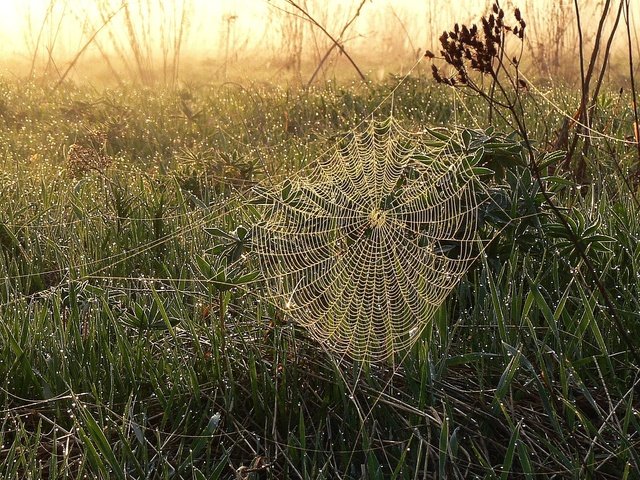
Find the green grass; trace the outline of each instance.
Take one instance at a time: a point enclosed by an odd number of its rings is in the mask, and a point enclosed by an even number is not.
[[[220,256],[206,227],[232,231],[249,217],[242,199],[251,184],[297,171],[330,145],[332,137],[353,127],[369,115],[388,116],[389,102],[376,109],[400,80],[366,87],[330,84],[310,91],[259,86],[195,86],[175,92],[130,87],[105,91],[66,86],[56,92],[34,85],[3,82],[0,92],[0,479],[152,478],[230,479],[245,466],[247,478],[640,478],[640,370],[603,307],[603,299],[564,239],[525,173],[505,177],[504,193],[515,217],[533,209],[535,221],[512,223],[472,267],[418,343],[389,363],[365,365],[335,359],[267,302],[259,284],[226,285],[251,272],[251,265],[216,282]],[[548,182],[566,215],[599,237],[585,246],[636,350],[640,350],[640,207],[623,180],[638,166],[632,147],[594,137],[589,164],[594,183],[578,192],[569,182]],[[408,127],[484,126],[486,112],[475,98],[460,99],[422,79],[407,79],[394,94],[394,115]],[[604,95],[596,127],[617,139],[630,135],[631,113],[618,95]],[[529,128],[539,150],[547,150],[562,118],[539,98],[530,104]],[[72,143],[100,150],[110,161],[90,168],[69,161]],[[549,94],[555,103],[573,113],[576,94],[560,87]],[[564,175],[549,166],[545,174]]]

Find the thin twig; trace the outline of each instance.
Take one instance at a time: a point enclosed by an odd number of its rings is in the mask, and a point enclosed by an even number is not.
[[[605,24],[610,10],[611,0],[606,0],[600,17],[592,51],[586,73],[584,70],[584,63],[583,40],[581,20],[578,0],[574,0],[577,24],[579,36],[581,78],[581,98],[578,113],[578,117],[580,124],[585,125],[589,128],[591,127],[590,113],[587,108],[587,104],[589,97],[589,88],[599,53]],[[568,167],[579,140],[583,132],[582,128],[577,128],[567,153],[564,165]],[[579,180],[584,176],[586,166],[583,154],[580,161],[576,175]]]
[[[339,39],[337,39],[333,36],[306,10],[298,5],[295,1],[291,0],[286,0],[290,5],[302,13],[303,17],[306,19],[322,31],[345,56],[354,68],[363,82],[367,81],[366,77],[357,65],[353,59],[346,51],[343,45],[341,44]]]
[[[307,89],[311,85],[320,71],[326,61],[329,57],[332,52],[339,44],[334,42],[330,48],[327,51],[321,60],[318,64],[312,75],[307,83]],[[338,42],[341,42],[346,32],[360,14],[366,0],[361,0],[361,2],[352,18],[345,24],[338,36]]]
[[[57,81],[52,90],[55,91],[64,81],[71,70],[76,64],[79,59],[86,50],[94,41],[100,31],[106,27],[117,14],[123,9],[125,4],[123,4],[119,9],[115,10],[97,30],[93,34],[76,54],[72,61],[70,63],[67,68]]]
[[[35,70],[35,64],[37,59],[37,55],[40,45],[42,36],[49,17],[52,13],[53,8],[56,2],[55,0],[51,0],[48,6],[37,36],[34,47],[32,58],[31,66],[29,74],[29,78],[33,78]],[[31,24],[31,22],[28,23]]]
[[[631,88],[634,119],[634,132],[637,149],[639,166],[640,168],[640,126],[636,91],[635,84],[635,77],[633,63],[633,52],[631,39],[630,22],[630,14],[629,10],[630,2],[629,0],[623,0],[625,4],[624,15],[628,44],[628,60],[630,76],[630,82]]]

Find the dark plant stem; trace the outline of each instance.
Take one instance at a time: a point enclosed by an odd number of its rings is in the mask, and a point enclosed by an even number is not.
[[[226,334],[225,315],[226,311],[225,306],[225,292],[221,290],[219,293],[219,321],[220,343],[221,351],[224,353],[226,350]]]
[[[630,19],[630,13],[629,9],[630,5],[630,0],[623,0],[625,5],[624,12],[624,16],[628,45],[628,60],[630,76],[630,81],[635,125],[633,130],[637,149],[638,159],[638,168],[640,168],[640,125],[636,90],[635,83],[635,78],[633,62],[633,50],[631,38]]]
[[[524,115],[519,115],[515,105],[510,102],[508,109],[524,141],[528,154],[530,168],[538,184],[541,193],[552,212],[562,225],[570,240],[587,268],[589,275],[603,299],[607,311],[620,335],[636,362],[640,366],[640,354],[636,349],[620,318],[614,305],[592,262],[579,239],[571,228],[566,219],[545,188],[541,170],[537,162],[536,156],[528,132]],[[515,99],[520,108],[520,111],[524,111],[521,95],[516,91]],[[504,96],[508,98],[507,93],[497,77],[496,84]],[[587,288],[591,289],[587,284]]]
[[[524,124],[519,119],[514,118],[519,127],[524,129],[519,133],[521,133],[528,151],[530,168],[538,184],[542,194],[550,208],[565,230],[569,239],[576,249],[580,257],[583,261],[594,284],[601,295],[607,310],[617,330],[633,357],[636,363],[640,366],[640,355],[634,346],[633,342],[625,329],[614,305],[591,260],[587,254],[582,244],[571,228],[561,211],[553,202],[551,197],[545,188],[540,169],[538,164]],[[514,111],[512,114],[516,115]]]
[[[581,136],[591,128],[591,124],[590,113],[587,108],[590,84],[592,79],[601,45],[605,23],[610,10],[611,0],[606,0],[600,17],[592,51],[586,73],[584,70],[584,53],[582,27],[578,0],[574,0],[579,38],[580,59],[581,73],[581,96],[580,105],[578,111],[578,120],[579,124],[575,131],[564,163],[565,167],[569,166],[579,140]],[[584,180],[584,176],[586,172],[586,167],[585,156],[587,152],[584,149],[578,165],[576,176],[579,181]],[[603,69],[606,64],[606,57],[603,63]]]
[[[586,267],[593,283],[601,295],[607,310],[618,332],[638,365],[640,365],[640,354],[635,348],[633,342],[625,329],[614,305],[592,262],[579,239],[571,228],[565,217],[560,210],[555,204],[545,187],[541,170],[537,162],[536,156],[531,142],[529,138],[524,116],[519,115],[514,105],[510,105],[509,110],[514,121],[518,127],[519,132],[523,139],[528,153],[530,169],[534,176],[542,194],[545,200],[552,212],[561,224]],[[516,100],[522,111],[523,108],[521,96],[516,92]],[[505,96],[506,94],[499,81],[497,83]],[[587,285],[590,291],[592,289]]]
[[[594,286],[603,299],[605,309],[621,339],[636,362],[640,365],[640,356],[622,322],[605,286],[602,282],[594,265],[587,253],[585,247],[545,187],[542,172],[529,136],[518,74],[519,58],[510,61],[516,73],[512,73],[504,64],[505,43],[502,41],[505,31],[492,15],[488,21],[483,17],[484,41],[478,39],[476,34],[478,30],[475,25],[469,30],[465,25],[461,30],[457,24],[453,32],[444,32],[441,38],[442,52],[445,60],[456,69],[459,82],[443,76],[437,67],[433,66],[434,77],[437,82],[456,87],[465,86],[485,100],[490,107],[500,106],[511,118],[523,140],[527,151],[529,168],[548,206],[563,228],[567,236],[587,270],[585,286],[592,293]],[[593,75],[602,37],[605,20],[608,14],[611,2],[607,0],[600,21],[587,72],[584,73],[583,58],[581,54],[581,71],[582,89],[580,111],[581,126],[586,129],[590,128],[589,113],[586,108],[589,92],[589,85]],[[494,89],[488,93],[474,82],[469,75],[467,66],[470,62],[472,69],[479,71],[482,76],[490,75]],[[499,20],[504,14],[496,2],[493,10]],[[515,14],[523,29],[525,25],[517,9]],[[513,33],[522,41],[524,36],[521,29],[516,33],[514,28]],[[581,130],[577,129],[572,147],[574,148]],[[578,4],[576,0],[576,14],[580,25]],[[580,168],[584,167],[584,155],[581,159]],[[496,100],[499,95],[501,101]]]
[[[592,112],[595,108],[600,89],[603,83],[605,72],[606,74],[607,66],[609,60],[611,47],[616,33],[623,9],[623,5],[625,0],[621,0],[613,27],[608,38],[604,53],[604,57],[599,76],[596,83],[590,105],[589,110]]]

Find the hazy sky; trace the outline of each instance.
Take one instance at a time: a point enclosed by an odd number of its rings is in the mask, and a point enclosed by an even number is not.
[[[57,51],[75,52],[86,37],[82,30],[92,31],[101,23],[97,5],[101,4],[113,11],[123,0],[0,0],[0,51],[4,54],[23,54],[31,50],[29,43],[35,41],[44,19],[49,18],[41,37],[42,43],[53,42],[54,37]],[[284,17],[278,9],[286,7],[286,0],[128,0],[132,12],[146,14],[146,5],[151,5],[152,16],[157,17],[161,16],[159,5],[164,9],[164,18],[171,17],[174,12],[179,14],[183,5],[188,9],[190,25],[188,40],[184,43],[189,49],[201,48],[219,43],[229,27],[237,42],[258,41],[266,35],[277,35],[279,27],[274,25],[274,19]],[[445,18],[452,13],[449,1],[383,0],[368,0],[365,4],[360,17],[351,30],[353,37],[366,37],[380,34],[386,22],[406,36],[417,36],[429,17],[439,16]],[[338,31],[360,2],[359,0],[299,0],[299,4],[307,4],[311,12],[315,15],[333,31]],[[484,9],[487,2],[475,0],[456,0],[455,13],[464,16],[455,20],[464,20]],[[123,26],[122,12],[111,22],[114,29]],[[53,8],[47,18],[47,12],[52,4]],[[156,17],[153,22],[160,22]]]
[[[56,68],[71,61],[111,13],[116,12],[108,26],[101,30],[81,56],[87,62],[112,58],[128,61],[137,54],[145,58],[170,59],[175,44],[180,44],[179,58],[213,59],[230,63],[261,57],[266,63],[279,57],[291,57],[297,41],[303,46],[301,56],[318,61],[332,44],[328,37],[308,22],[282,10],[291,9],[286,0],[0,0],[0,58],[19,68],[30,67],[32,58],[50,66],[52,58]],[[361,60],[371,57],[377,65],[392,62],[410,64],[426,49],[437,50],[437,38],[443,30],[452,28],[453,24],[474,21],[490,7],[490,0],[366,0],[360,14],[342,39],[343,44]],[[572,0],[501,0],[509,19],[514,6],[519,6],[528,24],[527,44],[552,61],[554,49],[575,52],[577,35]],[[294,0],[298,5],[305,5],[311,15],[336,37],[363,0]],[[584,24],[593,23],[602,4],[601,0],[579,0]],[[631,0],[633,21],[639,26],[640,0]],[[186,19],[184,34],[177,42],[182,18]],[[634,39],[640,51],[637,28]],[[128,3],[128,10],[118,8]]]

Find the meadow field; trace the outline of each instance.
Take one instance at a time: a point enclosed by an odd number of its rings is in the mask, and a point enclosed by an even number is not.
[[[458,74],[455,54],[445,51],[420,60],[410,72],[367,81],[330,78],[312,84],[226,81],[152,84],[132,80],[109,86],[37,77],[0,79],[0,479],[342,479],[513,478],[640,479],[640,142],[634,90],[623,65],[609,76],[595,77],[590,91],[566,81],[521,76],[515,59],[485,85],[452,75],[436,81],[448,65]],[[406,347],[380,359],[340,352],[313,337],[273,296],[252,248],[262,208],[256,198],[268,191],[286,203],[296,188],[287,178],[305,178],[315,164],[370,124],[387,125],[390,120],[429,145],[450,148],[471,164],[483,189],[477,235],[486,239],[444,301],[429,318],[417,319],[420,328]]]

